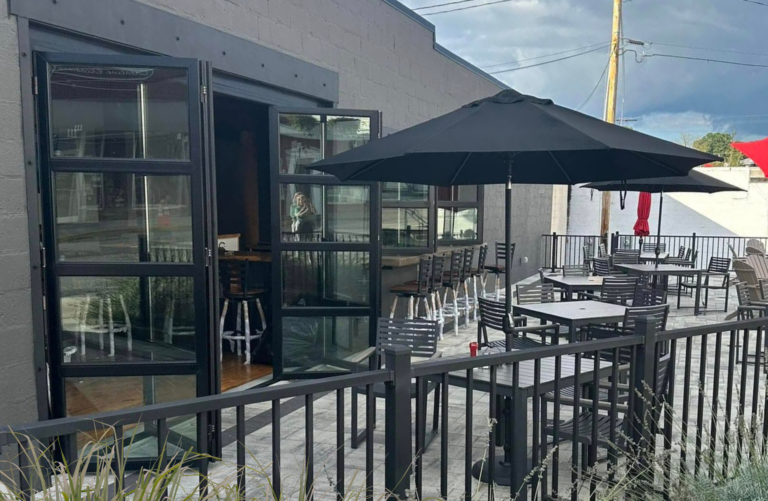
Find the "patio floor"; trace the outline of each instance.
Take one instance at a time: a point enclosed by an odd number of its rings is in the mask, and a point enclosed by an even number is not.
[[[315,499],[334,499],[334,486],[336,475],[336,394],[317,395],[314,405],[314,427]],[[246,407],[246,422],[249,433],[246,437],[247,463],[254,468],[248,479],[248,498],[263,499],[267,478],[259,469],[271,476],[271,409],[269,403]],[[282,477],[283,492],[286,499],[298,499],[301,472],[304,464],[304,426],[305,420],[303,399],[298,398],[282,402]],[[465,438],[465,389],[452,386],[449,390],[449,422],[448,439],[449,499],[463,499]],[[724,321],[722,290],[710,295],[710,311],[695,317],[691,308],[677,310],[672,304],[668,330]],[[235,411],[231,409],[223,412],[222,418],[225,438],[223,463],[212,464],[211,473],[214,481],[233,483],[236,458],[236,447],[234,441]],[[346,491],[361,490],[365,483],[365,445],[354,451],[350,447],[350,414],[347,410],[345,453],[346,483],[352,486]],[[488,403],[487,394],[475,390],[473,457],[479,459],[487,455],[488,431],[487,415]],[[439,494],[440,440],[439,435],[424,453],[424,499],[437,498]],[[374,483],[378,493],[383,493],[384,433],[385,406],[382,400],[377,403],[376,421],[378,426],[374,433],[375,470]],[[450,330],[438,345],[444,356],[468,354],[468,343],[476,339],[476,323],[470,322],[469,326],[462,326],[457,336]],[[560,446],[560,493],[566,495],[571,484],[570,445],[563,442]],[[676,379],[676,394],[682,396],[684,343],[678,349]],[[477,489],[473,499],[486,499],[487,485],[473,482]],[[698,381],[700,368],[697,355],[692,362],[693,381]],[[509,499],[509,489],[504,487],[497,491],[497,498]],[[361,426],[365,417],[364,401],[360,398],[359,413]],[[715,357],[710,349],[707,365],[710,369]],[[730,297],[729,308],[735,310],[736,298]],[[692,306],[693,300],[684,297],[683,306]],[[699,388],[691,388],[691,399],[695,399]],[[562,418],[568,418],[569,409],[563,406]],[[348,390],[344,399],[349,410],[350,394]],[[682,399],[678,397],[675,406],[679,413]],[[728,354],[726,335],[722,354]],[[428,420],[433,416],[430,397]],[[708,423],[709,411],[704,411],[704,420]],[[586,488],[578,497],[588,497]],[[711,383],[711,371],[704,368]],[[499,447],[496,454],[500,458],[503,452]],[[674,443],[680,441],[678,429]],[[605,461],[597,469],[605,469]]]

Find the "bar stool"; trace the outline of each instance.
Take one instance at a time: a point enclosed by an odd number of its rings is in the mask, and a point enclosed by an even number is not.
[[[431,319],[432,315],[428,298],[430,294],[430,285],[432,281],[432,259],[429,257],[422,257],[419,262],[416,280],[407,282],[394,286],[389,289],[390,293],[395,295],[390,312],[390,318],[394,318],[399,297],[407,298],[408,302],[408,310],[406,318],[411,319],[418,315],[418,303],[414,306],[414,301],[423,302],[425,308],[426,318]]]
[[[449,268],[443,275],[442,282],[442,287],[444,288],[443,303],[443,316],[454,318],[454,334],[458,336],[458,323],[461,312],[459,305],[457,290],[463,286],[462,278],[464,269],[464,250],[460,251],[452,251],[450,255]],[[452,302],[448,305],[448,296],[449,290],[452,294]]]
[[[486,272],[485,267],[488,251],[488,244],[481,244],[478,249],[478,263],[476,268],[472,269],[470,275],[472,280],[473,292],[473,298],[474,304],[477,305],[479,297],[486,298]],[[478,321],[478,307],[476,305],[473,313],[473,320]],[[478,290],[478,281],[480,286],[479,293]]]
[[[477,302],[475,297],[470,296],[468,283],[472,277],[472,267],[474,260],[474,255],[475,251],[474,247],[464,249],[462,270],[460,276],[460,282],[464,293],[463,298],[460,298],[459,303],[465,314],[465,326],[469,326],[470,314],[470,310],[476,307]]]
[[[494,265],[486,265],[485,269],[495,276],[495,281],[494,292],[490,296],[495,300],[499,301],[501,297],[500,276],[506,273],[507,266],[506,265],[506,256],[505,245],[504,243],[496,242],[495,247],[496,253],[496,260]],[[511,256],[514,257],[514,255],[516,244],[512,242],[511,247]]]
[[[446,257],[442,254],[436,254],[432,256],[432,273],[429,288],[430,299],[432,308],[432,320],[438,321],[440,333],[439,336],[442,341],[443,338],[443,329],[445,321],[443,307],[443,303],[440,296],[440,291],[442,287]]]
[[[118,294],[117,297],[124,316],[124,322],[115,322],[113,316],[113,306],[112,295],[108,292],[102,293],[86,294],[83,303],[76,306],[76,317],[80,319],[79,333],[81,342],[80,355],[85,358],[86,352],[86,333],[99,334],[99,348],[103,351],[105,343],[105,333],[109,338],[109,357],[115,357],[115,333],[126,333],[128,351],[132,351],[132,326],[123,294]],[[88,325],[88,317],[92,300],[98,302],[98,310],[97,325]],[[105,311],[107,316],[106,323],[104,317]]]
[[[244,365],[249,365],[251,361],[251,340],[260,341],[267,328],[267,324],[260,297],[267,293],[266,289],[258,288],[252,288],[249,281],[250,277],[250,261],[220,260],[220,277],[224,302],[220,318],[219,329],[221,350],[220,359],[223,359],[223,340],[229,341],[231,351],[235,351],[235,342],[237,342],[237,355],[241,356],[241,346],[238,341],[245,341],[245,360]],[[225,323],[230,301],[236,303],[236,313],[235,328],[231,330],[225,330]],[[251,332],[250,317],[250,303],[255,303],[262,327]]]

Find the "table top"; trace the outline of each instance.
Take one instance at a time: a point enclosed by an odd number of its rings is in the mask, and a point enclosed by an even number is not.
[[[522,314],[537,318],[544,318],[568,324],[572,322],[579,323],[612,323],[622,321],[626,310],[626,306],[589,300],[585,301],[564,301],[560,302],[518,305],[513,305],[514,314]]]
[[[635,274],[662,275],[695,275],[707,271],[702,269],[684,267],[671,264],[659,264],[658,266],[654,264],[616,264],[615,267],[622,270]]]
[[[655,252],[644,252],[640,253],[640,260],[655,260],[656,256]],[[661,252],[658,257],[659,260],[663,260],[668,258],[670,253],[666,252]]]
[[[601,288],[605,277],[601,276],[565,276],[558,274],[549,275],[545,274],[543,279],[557,285],[562,285],[572,287],[578,287]]]
[[[497,393],[502,396],[511,396],[515,390],[522,391],[529,397],[535,395],[534,372],[535,362],[532,360],[519,362],[519,371],[518,388],[514,386],[513,364],[497,366],[496,373]],[[541,359],[541,367],[538,394],[544,394],[554,390],[556,361],[555,356]],[[560,388],[574,386],[576,374],[576,358],[572,355],[561,356]],[[490,368],[485,367],[473,370],[473,387],[481,391],[488,391],[490,384]],[[580,364],[580,382],[586,383],[592,379],[594,372],[594,360],[582,358]],[[458,386],[465,386],[467,377],[466,371],[457,371],[449,374],[449,383]],[[612,365],[610,361],[600,360],[600,378],[610,375]]]

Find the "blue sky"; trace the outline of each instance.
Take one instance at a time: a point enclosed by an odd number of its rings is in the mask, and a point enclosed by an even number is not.
[[[768,66],[768,0],[762,5],[743,0],[629,0],[624,3],[624,37],[647,42],[644,46],[628,45],[623,68],[620,72],[619,111],[624,117],[638,119],[627,123],[638,130],[679,142],[683,136],[696,137],[710,131],[735,131],[739,140],[750,140],[768,136],[768,67],[750,67],[664,57],[659,54],[724,60]],[[605,42],[611,37],[612,0],[511,0],[495,5],[424,17],[436,25],[437,42],[482,68]],[[494,75],[520,92],[554,99],[559,104],[575,108],[582,105],[595,87],[608,61],[608,52],[606,48],[585,55],[533,68]],[[606,84],[604,77],[591,99],[582,107],[583,112],[602,117]],[[538,63],[572,54],[556,56],[489,68],[493,71]],[[462,4],[417,11],[421,14],[489,2],[493,0],[473,0]],[[411,8],[448,2],[452,0],[400,0]],[[702,50],[677,46],[711,49]]]

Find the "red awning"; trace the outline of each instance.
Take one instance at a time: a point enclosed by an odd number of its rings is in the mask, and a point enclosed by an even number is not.
[[[650,232],[648,221],[650,215],[651,199],[651,193],[641,192],[639,196],[637,211],[638,219],[634,227],[634,232],[636,236],[648,236]]]
[[[732,143],[732,146],[754,161],[757,166],[760,167],[764,174],[768,177],[768,138],[765,139],[751,142],[736,142]]]

